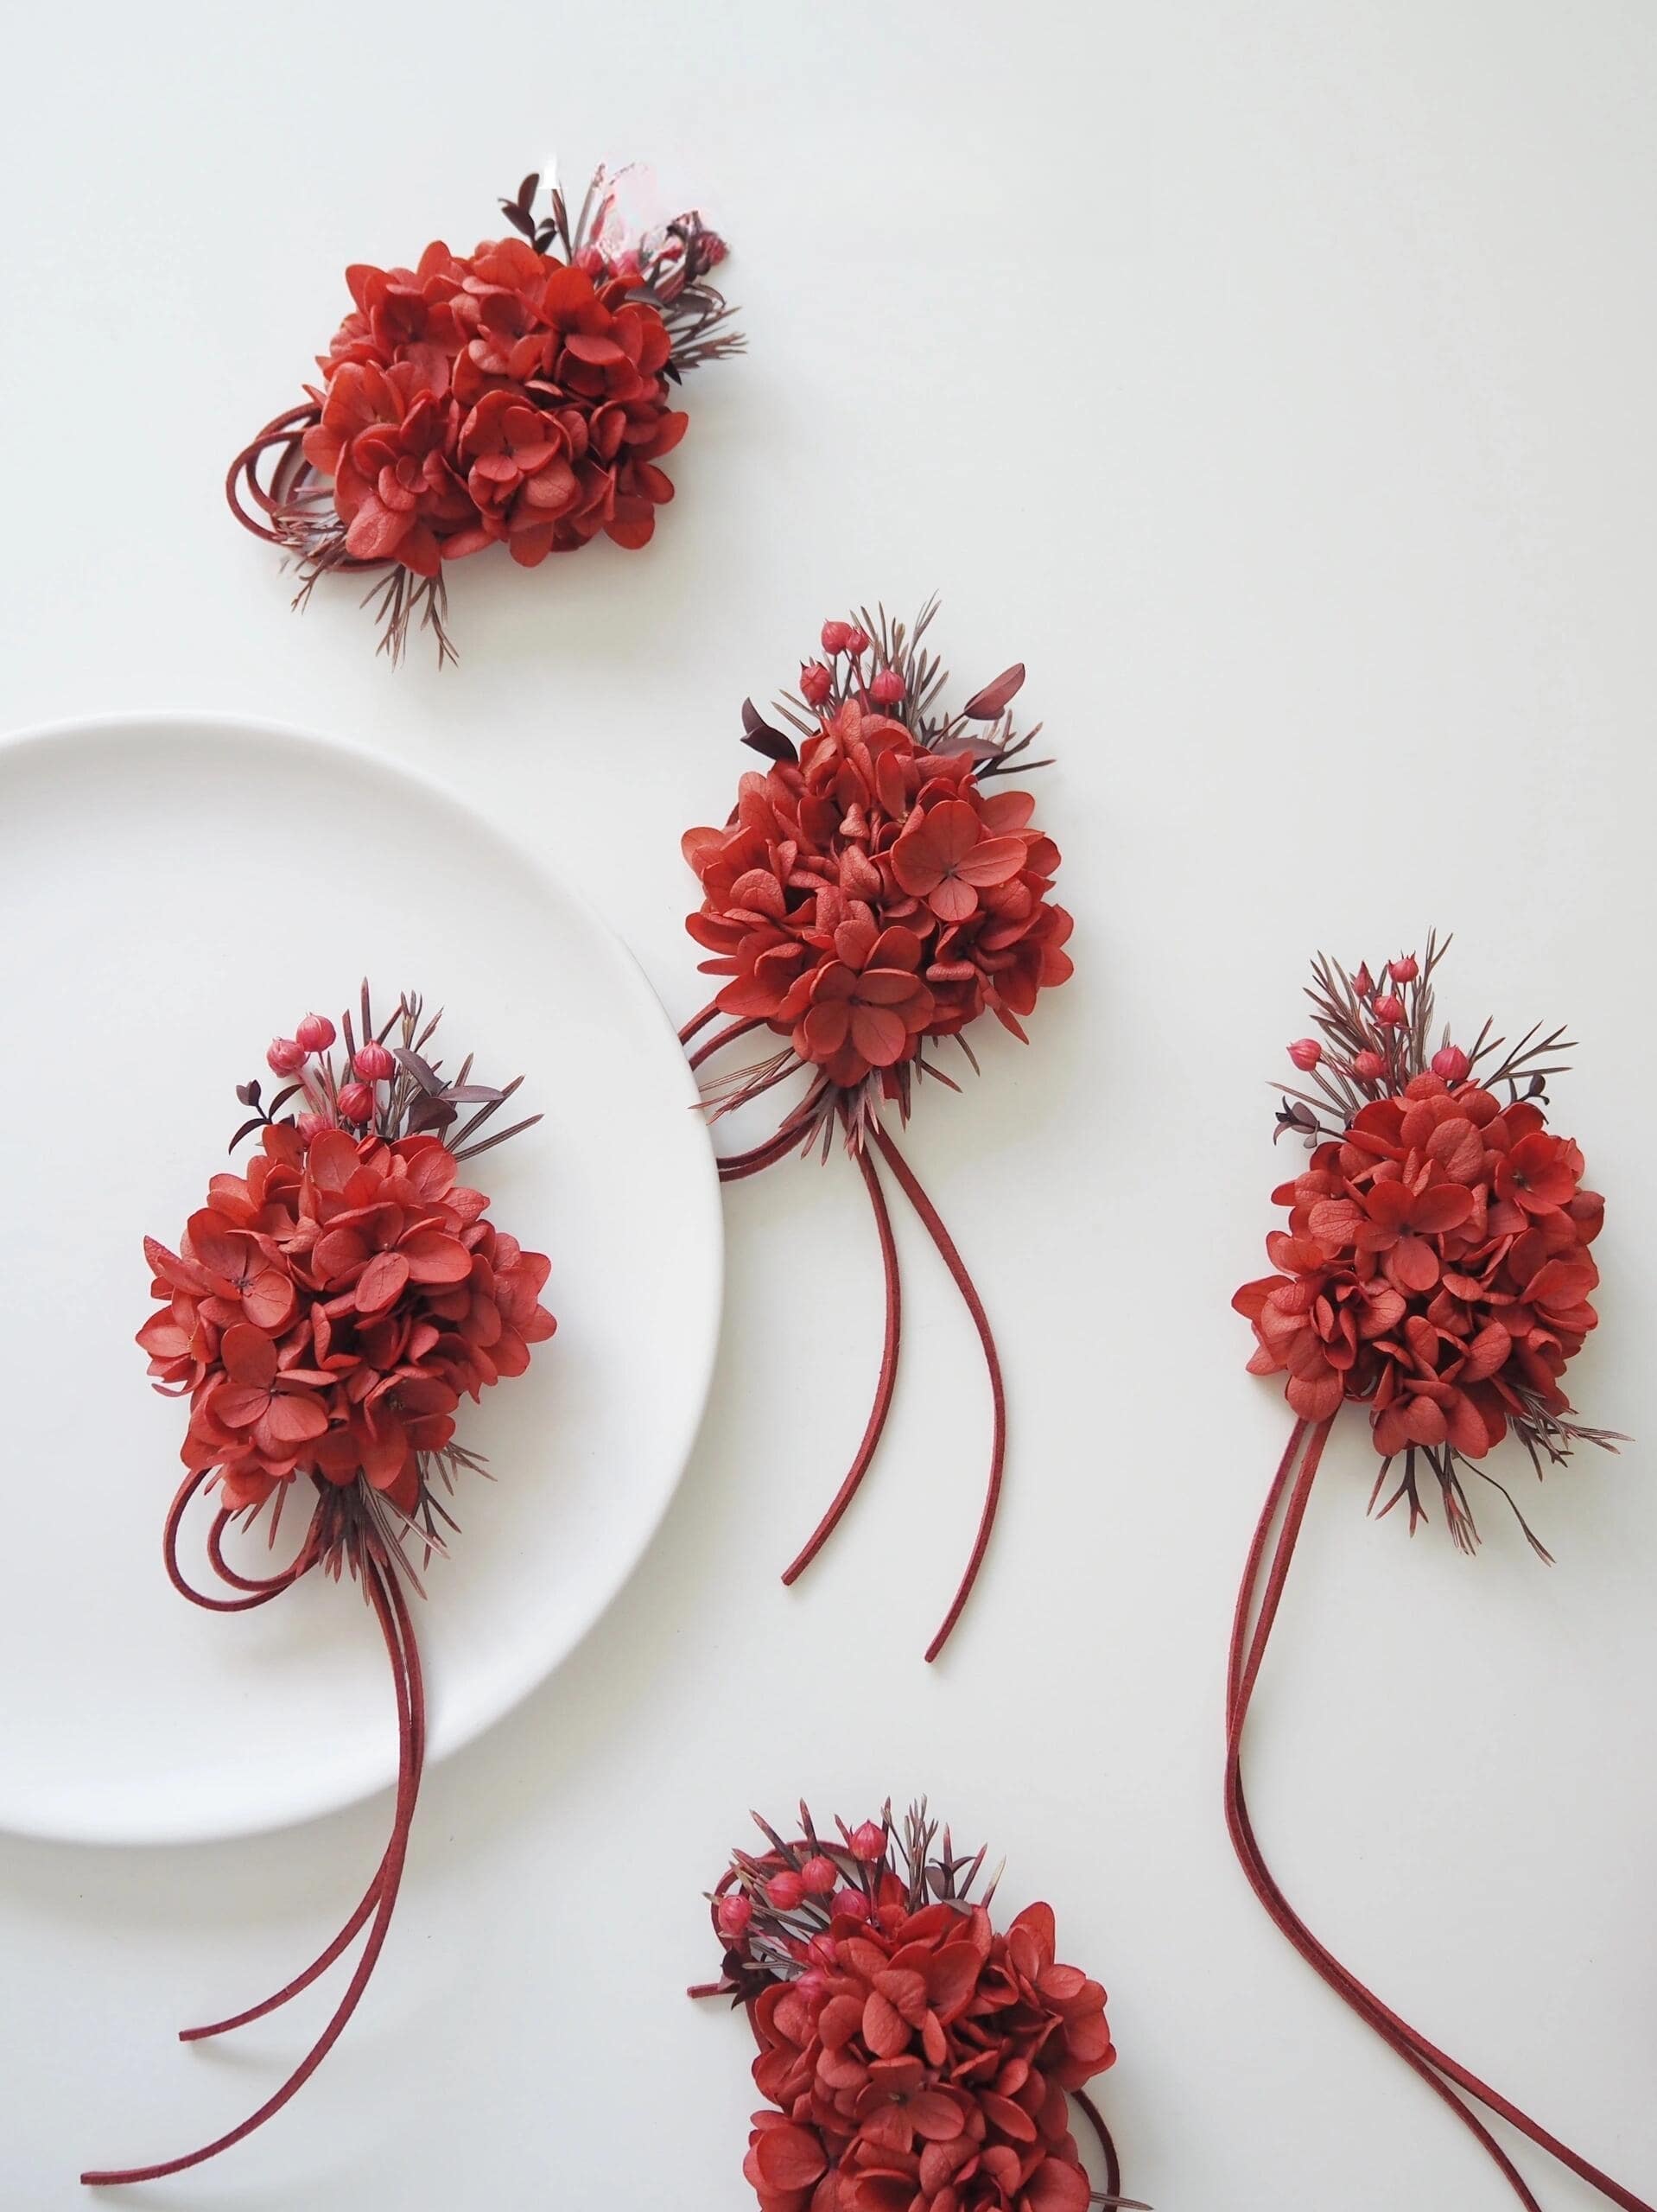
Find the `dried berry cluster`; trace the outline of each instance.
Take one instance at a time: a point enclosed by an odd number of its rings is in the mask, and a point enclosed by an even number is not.
[[[771,1848],[759,1857],[739,1853],[713,1902],[715,1929],[726,1947],[724,1989],[746,2002],[761,2050],[752,2070],[769,2107],[756,2115],[744,2170],[764,2212],[1082,2212],[1095,2199],[1070,2128],[1068,2098],[1114,2062],[1101,1985],[1056,1959],[1054,1916],[1046,1904],[1032,1905],[1000,1933],[989,1919],[994,1882],[980,1901],[970,1897],[986,1854],[958,1858],[921,1806],[911,1809],[899,1837],[890,1815],[822,1840],[802,1807],[803,1838],[791,1844],[760,1822]],[[1102,2122],[1086,2107],[1113,2164]]]
[[[741,1082],[740,1096],[751,1098],[803,1065],[816,1078],[808,1107],[794,1118],[805,1129],[839,1113],[854,1126],[884,1096],[907,1107],[913,1075],[940,1072],[923,1054],[928,1039],[959,1035],[987,1010],[1019,1037],[1040,992],[1069,978],[1070,916],[1049,898],[1060,854],[1033,823],[1029,794],[985,788],[1035,735],[1015,736],[1006,709],[1024,679],[1016,666],[947,718],[936,710],[944,675],[919,644],[934,611],[929,606],[910,634],[881,616],[823,625],[824,658],[802,670],[801,695],[781,709],[803,735],[800,745],[746,708],[747,742],[772,760],[768,771],[745,775],[727,826],[692,830],[682,843],[705,896],[686,926],[710,954],[702,969],[723,978],[717,1008],[789,1039],[787,1051]]]
[[[1286,1098],[1279,1128],[1302,1133],[1313,1147],[1308,1169],[1273,1193],[1290,1223],[1267,1240],[1275,1273],[1242,1287],[1233,1301],[1255,1330],[1254,1373],[1287,1372],[1286,1397],[1303,1420],[1324,1421],[1348,1398],[1365,1403],[1384,1469],[1401,1453],[1405,1470],[1387,1505],[1407,1499],[1413,1525],[1420,1512],[1418,1460],[1438,1482],[1452,1534],[1465,1546],[1476,1535],[1459,1471],[1482,1459],[1512,1427],[1537,1464],[1564,1459],[1574,1440],[1609,1441],[1574,1422],[1560,1378],[1597,1319],[1589,1299],[1599,1279],[1590,1247],[1603,1224],[1603,1200],[1584,1186],[1581,1150],[1546,1128],[1545,1086],[1562,1033],[1530,1033],[1504,1054],[1488,1022],[1468,1050],[1444,1037],[1433,1047],[1432,974],[1444,948],[1430,939],[1425,958],[1400,957],[1378,979],[1320,960],[1311,992],[1322,1035],[1292,1044],[1289,1057],[1315,1086]]]

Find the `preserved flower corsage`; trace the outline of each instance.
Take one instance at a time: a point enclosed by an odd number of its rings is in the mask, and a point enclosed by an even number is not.
[[[555,183],[539,215],[540,177],[532,173],[499,208],[517,235],[485,242],[467,255],[433,242],[412,269],[354,264],[346,273],[353,306],[318,363],[322,382],[263,428],[231,464],[225,490],[237,520],[295,561],[301,606],[323,573],[365,575],[387,652],[399,658],[415,620],[433,632],[440,663],[454,655],[446,628],[445,564],[503,543],[522,566],[581,547],[602,533],[626,549],[644,546],[675,487],[661,465],[689,427],[672,394],[688,372],[743,347],[729,305],[708,280],[727,248],[694,210],[633,232],[621,207],[634,171],[600,168],[574,219]]]
[[[1511,1432],[1540,1477],[1582,1443],[1614,1450],[1619,1438],[1579,1421],[1563,1388],[1564,1372],[1596,1324],[1594,1243],[1603,1223],[1603,1200],[1584,1185],[1583,1152],[1549,1126],[1546,1087],[1569,1041],[1535,1026],[1511,1047],[1486,1023],[1470,1040],[1447,1027],[1435,1039],[1434,974],[1447,944],[1429,937],[1425,952],[1351,973],[1320,957],[1309,990],[1316,1032],[1287,1048],[1303,1082],[1284,1096],[1277,1132],[1305,1140],[1310,1163],[1273,1194],[1289,1222],[1267,1240],[1274,1273],[1241,1287],[1232,1302],[1255,1330],[1251,1372],[1282,1375],[1294,1424],[1249,1552],[1233,1625],[1228,1681],[1226,1804],[1230,1838],[1249,1883],[1277,1927],[1325,1982],[1437,2093],[1489,2153],[1521,2205],[1540,2212],[1538,2200],[1476,2107],[1511,2126],[1625,2212],[1651,2209],[1404,2021],[1322,1946],[1287,1901],[1262,1854],[1241,1779],[1243,1732],[1316,1474],[1334,1421],[1349,1401],[1364,1410],[1379,1462],[1370,1503],[1383,1516],[1402,1504],[1412,1532],[1437,1510],[1463,1553],[1478,1544],[1471,1494],[1482,1483],[1506,1503],[1539,1557],[1549,1556],[1486,1459]]]
[[[947,676],[924,642],[936,601],[909,628],[867,612],[822,626],[822,650],[776,710],[795,736],[744,704],[745,742],[771,765],[744,775],[726,826],[689,830],[682,848],[703,888],[702,906],[686,921],[720,989],[680,1033],[688,1046],[722,1015],[727,1019],[690,1053],[693,1068],[758,1031],[783,1040],[771,1052],[707,1090],[715,1116],[756,1100],[796,1077],[805,1088],[764,1142],[720,1161],[721,1179],[735,1181],[817,1146],[826,1160],[837,1131],[860,1171],[873,1213],[885,1274],[886,1340],[872,1413],[854,1461],[827,1513],[782,1579],[791,1584],[817,1553],[859,1488],[880,1439],[896,1382],[902,1294],[879,1162],[909,1201],[947,1265],[973,1319],[989,1372],[994,1426],[987,1493],[969,1563],[926,1658],[936,1657],[966,1605],[990,1539],[1002,1481],[1006,1414],[1000,1359],[987,1313],[959,1251],[886,1125],[887,1109],[906,1123],[917,1089],[927,1077],[958,1090],[936,1053],[951,1039],[975,1070],[968,1029],[987,1013],[1020,1040],[1039,995],[1070,977],[1071,917],[1051,898],[1059,849],[1034,823],[1032,798],[997,781],[1024,758],[1040,726],[1018,734],[1010,709],[1025,675],[1016,664],[954,710],[941,702]]]
[[[257,1079],[238,1086],[247,1118],[231,1142],[259,1139],[244,1174],[217,1173],[174,1249],[144,1240],[158,1307],[137,1334],[160,1392],[189,1400],[184,1478],[164,1522],[165,1569],[180,1594],[209,1611],[232,1614],[270,1603],[313,1571],[359,1584],[384,1640],[395,1689],[400,1751],[391,1838],[363,1897],[333,1941],[280,1992],[232,2017],[182,2031],[183,2041],[208,2038],[265,2017],[311,1985],[368,1931],[348,1986],[323,2031],[283,2083],[247,2120],[196,2151],[149,2165],[83,2173],[92,2186],[152,2180],[197,2164],[238,2143],[282,2108],[321,2063],[354,2012],[384,1942],[400,1883],[425,1757],[425,1698],[408,1589],[458,1526],[448,1505],[458,1478],[485,1467],[456,1434],[460,1402],[528,1369],[531,1345],[552,1337],[556,1322],[539,1301],[550,1265],[488,1218],[488,1196],[459,1179],[459,1167],[540,1120],[488,1127],[522,1080],[498,1088],[473,1080],[470,1055],[451,1076],[429,1052],[438,1021],[411,995],[377,1023],[365,982],[356,1024],[313,1014],[268,1048],[268,1065],[284,1084],[266,1105]],[[256,1573],[226,1556],[226,1537],[263,1526],[272,1545],[289,1498],[308,1521],[292,1562],[276,1573]],[[198,1588],[177,1555],[185,1516],[203,1492],[213,1504],[202,1548],[225,1595]]]
[[[743,2171],[764,2212],[1085,2212],[1089,2205],[1128,2208],[1112,2136],[1085,2086],[1114,2061],[1101,1985],[1057,1958],[1055,1916],[1047,1904],[1032,1904],[1000,1931],[990,1918],[999,1870],[975,1896],[987,1853],[959,1853],[920,1802],[898,1826],[888,1804],[879,1817],[821,1838],[803,1804],[800,1836],[790,1841],[755,1815],[766,1848],[735,1853],[708,1901],[724,1962],[720,1980],[691,1988],[692,1998],[727,1997],[745,2007],[759,2050],[752,2073],[766,2107],[755,2114]],[[1090,2183],[1070,2126],[1072,2100],[1097,2139],[1104,2174],[1101,2190]]]

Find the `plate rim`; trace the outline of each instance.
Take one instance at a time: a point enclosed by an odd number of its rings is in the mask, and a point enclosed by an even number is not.
[[[559,875],[526,843],[437,775],[356,741],[290,722],[225,708],[146,708],[61,716],[43,723],[0,729],[0,779],[16,756],[85,739],[187,734],[200,739],[231,733],[234,742],[277,741],[401,784],[461,819],[475,832],[505,850],[552,900],[571,910],[619,954],[619,966],[648,1020],[662,1025],[676,1049],[688,1107],[701,1098],[695,1078],[678,1046],[677,1028],[634,950],[580,885]],[[500,1700],[452,1731],[435,1730],[425,1755],[428,1768],[435,1766],[487,1733],[565,1666],[597,1628],[643,1564],[681,1490],[707,1415],[722,1335],[726,1284],[725,1224],[716,1155],[705,1117],[693,1117],[702,1137],[702,1236],[712,1293],[690,1364],[694,1380],[672,1452],[672,1477],[572,1637]],[[283,1808],[206,1821],[147,1821],[141,1831],[22,1818],[0,1804],[0,1833],[38,1840],[105,1848],[170,1847],[282,1832],[369,1802],[394,1787],[396,1758],[388,1753],[385,1769],[344,1791],[330,1789]]]

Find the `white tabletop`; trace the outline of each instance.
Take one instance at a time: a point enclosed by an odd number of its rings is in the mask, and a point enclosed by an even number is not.
[[[911,1152],[982,1282],[1006,1353],[1013,1428],[1005,1512],[976,1604],[939,1668],[919,1663],[976,1514],[988,1408],[966,1319],[909,1219],[905,1369],[888,1441],[858,1509],[798,1590],[777,1584],[860,1431],[879,1344],[876,1261],[854,1175],[795,1164],[731,1194],[725,1349],[695,1461],[645,1566],[571,1663],[502,1726],[429,1777],[394,1933],[357,2022],[297,2104],[248,2145],[145,2196],[154,2208],[740,2207],[751,2048],[743,2024],[679,1995],[711,1962],[700,1896],[752,1807],[862,1813],[915,1789],[1007,1858],[1006,1901],[1052,1900],[1065,1952],[1107,1980],[1121,2064],[1101,2086],[1132,2190],[1167,2212],[1498,2207],[1503,2186],[1449,2116],[1305,1972],[1259,1914],[1229,1857],[1219,1806],[1222,1643],[1236,1573],[1287,1419],[1227,1302],[1272,1226],[1271,1094],[1311,950],[1374,957],[1454,927],[1446,1006],[1570,1021],[1581,1049],[1555,1098],[1609,1200],[1600,1330],[1571,1376],[1589,1417],[1650,1435],[1657,1206],[1651,1174],[1653,237],[1657,18],[1640,5],[1171,6],[767,4],[238,9],[100,4],[33,9],[9,33],[4,716],[16,725],[112,708],[231,707],[333,732],[439,774],[586,883],[679,1014],[698,1003],[680,831],[723,813],[741,767],[737,707],[783,682],[848,598],[945,596],[939,636],[968,682],[1021,657],[1059,760],[1038,782],[1076,925],[1077,976],[959,1099],[928,1093]],[[1260,1700],[1253,1777],[1267,1847],[1317,1927],[1406,2014],[1631,2184],[1657,2190],[1657,1957],[1649,1878],[1657,1808],[1657,1504],[1649,1441],[1534,1487],[1506,1455],[1558,1566],[1533,1563],[1492,1498],[1481,1560],[1362,1516],[1372,1455],[1355,1414],[1330,1451]],[[601,547],[530,574],[479,559],[454,579],[459,670],[389,669],[344,585],[293,616],[273,558],[232,527],[217,488],[227,455],[295,390],[342,309],[342,266],[492,233],[493,197],[557,144],[568,170],[635,153],[728,233],[751,354],[695,378],[675,505],[646,555]],[[381,1847],[388,1802],[235,1845],[115,1853],[0,1840],[0,2198],[34,2212],[75,2205],[81,2164],[180,2151],[255,2105],[325,2014],[317,1995],[224,2049],[181,2049],[172,2029],[277,1984],[339,1923]],[[51,1039],[10,1036],[8,1079],[41,1080]],[[1525,2154],[1548,2212],[1593,2201]]]

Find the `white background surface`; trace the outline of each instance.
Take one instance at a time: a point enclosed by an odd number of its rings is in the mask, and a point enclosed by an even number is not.
[[[936,1671],[918,1660],[969,1540],[988,1412],[966,1321],[912,1230],[905,1372],[887,1446],[857,1513],[798,1592],[775,1583],[860,1432],[879,1338],[874,1252],[849,1173],[794,1166],[732,1195],[726,1346],[702,1446],[662,1536],[620,1602],[552,1684],[428,1783],[398,1923],[362,2014],[297,2107],[232,2158],[149,2193],[154,2208],[742,2206],[746,2031],[676,1994],[709,1961],[698,1895],[752,1805],[853,1812],[916,1788],[1008,1855],[1007,1901],[1054,1900],[1065,1951],[1108,1980],[1121,2063],[1103,2088],[1133,2189],[1167,2212],[1498,2206],[1503,2188],[1456,2126],[1286,1952],[1233,1870],[1219,1814],[1220,1685],[1232,1585],[1286,1419],[1226,1303],[1271,1224],[1270,1094],[1313,944],[1356,957],[1456,926],[1447,1007],[1571,1019],[1582,1050],[1558,1102],[1609,1198],[1601,1332],[1572,1376],[1590,1417],[1648,1433],[1657,1216],[1649,1170],[1653,114],[1657,21],[1640,4],[1107,7],[634,5],[571,11],[402,9],[43,8],[12,26],[7,131],[5,715],[17,723],[116,706],[229,705],[331,729],[432,769],[582,874],[679,1012],[697,1003],[677,836],[729,802],[741,696],[765,696],[850,595],[946,594],[942,636],[967,681],[1021,657],[1061,760],[1041,780],[1081,972],[961,1101],[929,1096],[911,1153],[987,1290],[1010,1370],[1013,1438],[1005,1519],[968,1625]],[[1657,1939],[1651,1914],[1657,1507],[1648,1441],[1527,1496],[1559,1567],[1537,1567],[1493,1510],[1481,1561],[1362,1517],[1369,1449],[1354,1416],[1320,1484],[1260,1712],[1254,1789],[1267,1846],[1316,1925],[1424,2027],[1631,2183],[1657,2189]],[[728,232],[752,354],[695,381],[676,505],[647,556],[600,550],[531,575],[479,560],[454,582],[460,671],[387,670],[345,588],[294,618],[273,563],[218,504],[225,458],[295,387],[342,309],[342,265],[490,232],[492,198],[556,143],[571,165],[636,152]],[[257,2102],[321,2005],[220,2050],[181,2050],[171,2029],[276,1984],[336,1925],[382,1846],[387,1804],[232,1846],[114,1854],[0,1840],[4,2200],[67,2208],[83,2161],[172,2153]],[[50,1038],[8,1035],[7,1078],[49,1089]],[[1550,2212],[1590,2201],[1527,2157]],[[71,1570],[0,1554],[0,1576]]]

